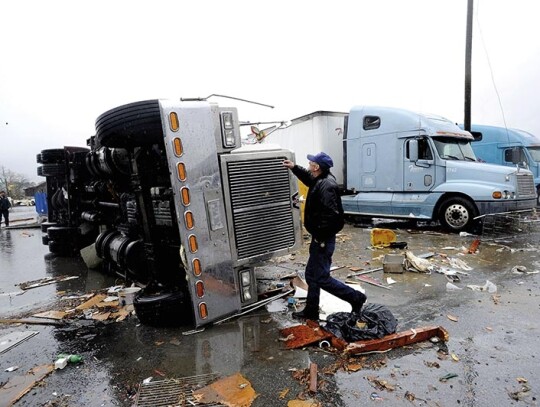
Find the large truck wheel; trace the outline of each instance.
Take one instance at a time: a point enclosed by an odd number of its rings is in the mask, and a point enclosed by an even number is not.
[[[540,185],[538,185],[536,189],[537,195],[537,206],[540,206]]]
[[[65,162],[65,154],[64,149],[49,149],[45,150],[42,150],[40,154],[39,153],[41,161],[38,161],[38,163],[46,164],[61,163]]]
[[[129,104],[117,107],[106,112],[99,116],[96,121],[96,138],[100,145],[113,148],[125,148],[151,145],[163,141],[163,132],[159,104],[159,100],[149,100]]]
[[[443,228],[452,232],[458,232],[472,229],[474,224],[474,219],[477,215],[478,212],[475,206],[468,199],[461,197],[449,197],[441,204],[438,218]]]
[[[62,176],[66,174],[66,169],[64,164],[62,163],[54,163],[52,164],[44,164],[40,167],[37,169],[41,168],[41,175],[46,177],[53,176],[53,177],[58,176]]]
[[[158,326],[176,326],[189,325],[193,322],[190,298],[185,292],[179,290],[171,292],[164,291],[149,292],[145,288],[135,297],[133,303],[136,314],[140,321],[145,325]]]
[[[76,241],[78,236],[78,228],[74,227],[56,226],[52,226],[47,229],[47,233],[50,239],[58,242],[69,242],[71,243]]]

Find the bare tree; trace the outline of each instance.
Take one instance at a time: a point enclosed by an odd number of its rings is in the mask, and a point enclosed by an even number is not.
[[[29,182],[27,178],[23,175],[12,171],[8,169],[3,166],[0,166],[0,190],[5,190],[8,196],[15,199],[20,199],[25,197],[24,188],[26,188],[33,185],[34,183]]]

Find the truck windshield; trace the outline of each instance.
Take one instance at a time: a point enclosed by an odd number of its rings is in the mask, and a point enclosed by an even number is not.
[[[540,146],[538,147],[528,147],[527,149],[530,153],[532,157],[532,159],[536,162],[540,162]]]
[[[441,138],[433,138],[435,146],[440,157],[444,159],[460,160],[471,161],[477,161],[476,157],[468,140],[460,140],[453,138],[439,137]]]

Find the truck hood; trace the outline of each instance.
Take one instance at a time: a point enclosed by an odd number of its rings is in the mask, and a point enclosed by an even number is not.
[[[482,174],[482,179],[486,181],[489,179],[488,174],[493,174],[493,180],[500,181],[500,175],[509,175],[518,172],[532,175],[531,171],[521,168],[517,168],[493,164],[477,162],[460,161],[452,160],[446,160],[446,171],[448,179],[457,178],[461,178],[465,174],[469,176],[475,173]]]

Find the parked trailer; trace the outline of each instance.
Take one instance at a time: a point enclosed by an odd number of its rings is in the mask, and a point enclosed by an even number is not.
[[[395,108],[358,106],[352,108],[348,114],[322,111],[309,114],[293,120],[288,128],[275,130],[263,142],[274,143],[295,152],[299,164],[307,166],[307,154],[325,150],[334,160],[333,173],[343,188],[342,202],[346,214],[359,216],[423,220],[437,220],[448,230],[457,232],[471,229],[475,223],[474,219],[483,215],[534,209],[536,202],[536,193],[531,170],[478,163],[471,147],[472,135],[445,118],[434,115],[422,114]]]

